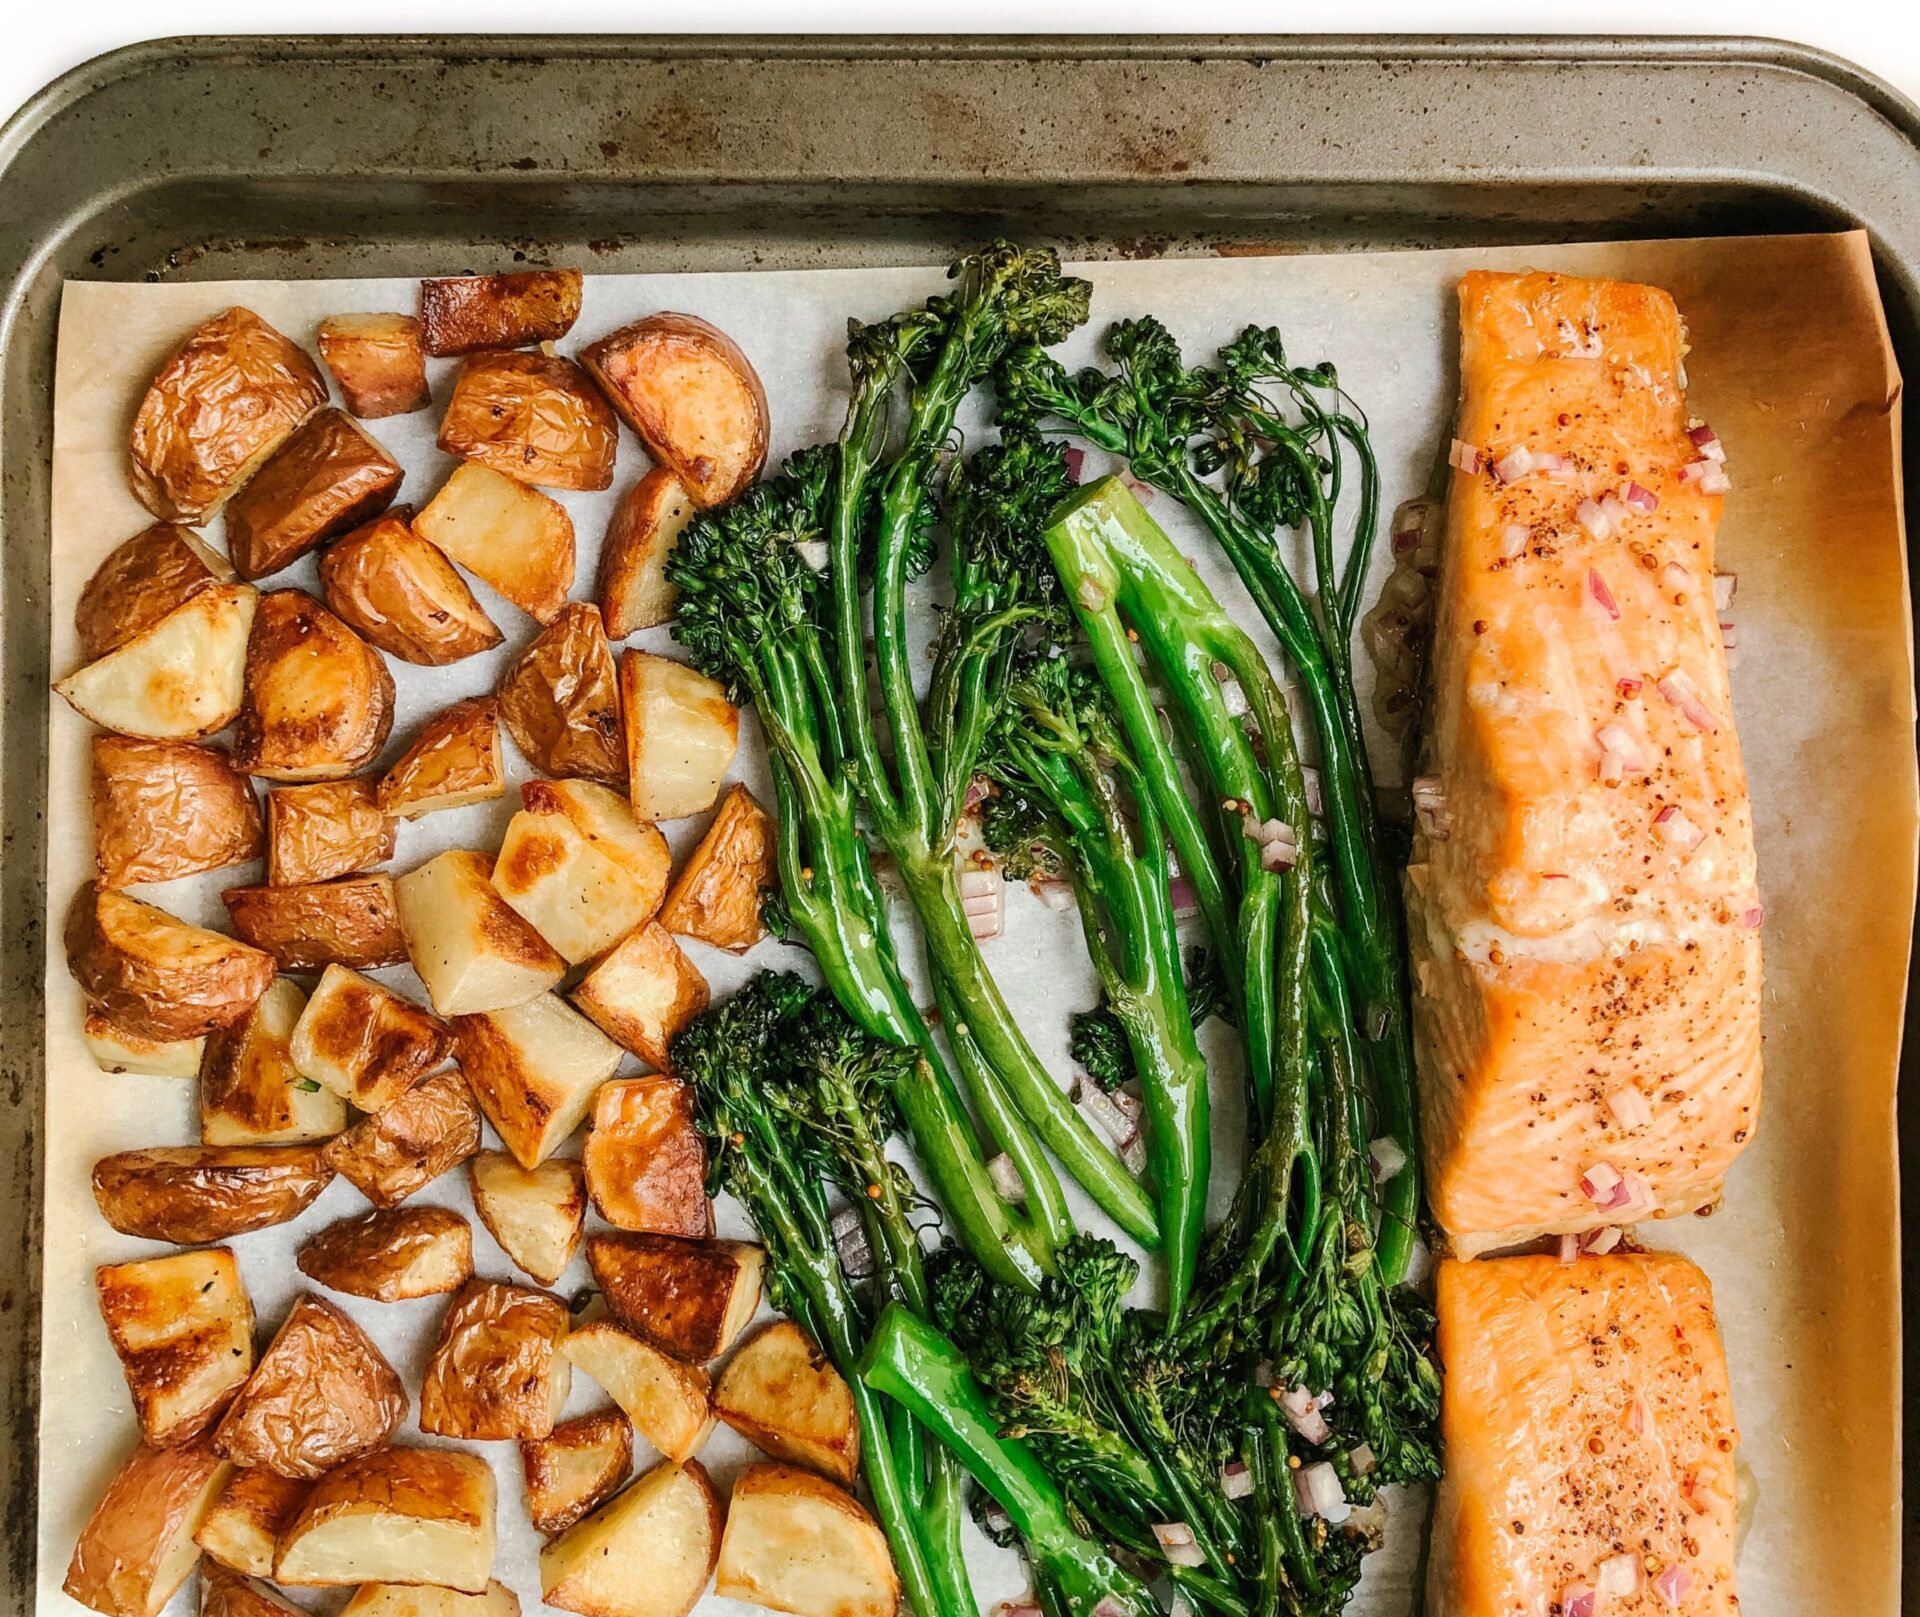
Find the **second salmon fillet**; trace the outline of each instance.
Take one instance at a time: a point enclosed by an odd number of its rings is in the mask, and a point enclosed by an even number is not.
[[[1658,288],[1557,275],[1472,272],[1460,284],[1462,397],[1433,626],[1433,702],[1416,802],[1422,821],[1407,879],[1429,1199],[1454,1251],[1466,1257],[1547,1233],[1572,1234],[1706,1207],[1757,1125],[1760,1102],[1761,914],[1748,795],[1733,719],[1715,588],[1714,535],[1727,479],[1717,441],[1686,416],[1682,324],[1672,299]]]

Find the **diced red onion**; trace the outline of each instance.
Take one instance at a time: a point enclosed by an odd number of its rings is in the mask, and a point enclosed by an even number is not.
[[[1607,1558],[1597,1567],[1595,1575],[1595,1590],[1598,1595],[1606,1596],[1631,1594],[1638,1585],[1639,1563],[1631,1553],[1623,1553]]]
[[[1108,599],[1106,592],[1098,582],[1091,578],[1082,578],[1076,589],[1076,597],[1081,606],[1091,612],[1099,612],[1106,607]]]
[[[1303,766],[1301,771],[1303,782],[1306,805],[1309,815],[1316,818],[1322,817],[1325,811],[1321,776],[1319,770],[1310,766]]]
[[[1411,794],[1413,806],[1419,828],[1431,841],[1445,841],[1451,834],[1444,789],[1438,776],[1420,776],[1411,783]]]
[[[999,1602],[994,1608],[994,1617],[1043,1617],[1043,1608],[1029,1600]],[[998,1514],[998,1520],[1005,1525],[993,1527],[996,1536],[1011,1529],[1011,1522],[1001,1510]],[[991,1507],[985,1514],[985,1519],[990,1525],[995,1523],[997,1507]]]
[[[1715,461],[1725,461],[1725,450],[1714,429],[1703,423],[1689,429],[1688,436],[1691,443],[1703,458]]]
[[[1576,522],[1595,540],[1608,539],[1614,533],[1614,524],[1600,504],[1592,499],[1585,499],[1580,502],[1574,513]]]
[[[1127,1606],[1117,1597],[1109,1595],[1102,1598],[1093,1609],[1089,1617],[1127,1617]]]
[[[1363,1442],[1351,1450],[1348,1456],[1350,1468],[1355,1476],[1363,1477],[1371,1473],[1377,1463],[1377,1458],[1370,1444]]]
[[[1599,727],[1596,733],[1596,741],[1601,749],[1600,778],[1608,784],[1616,784],[1628,775],[1641,775],[1646,773],[1650,766],[1640,747],[1638,740],[1627,726],[1617,722],[1610,722]]]
[[[1121,1149],[1133,1141],[1138,1131],[1136,1121],[1119,1106],[1111,1095],[1090,1082],[1084,1085],[1080,1103],[1083,1112]]]
[[[1258,846],[1261,868],[1269,873],[1280,874],[1291,869],[1298,856],[1299,840],[1292,827],[1277,818],[1259,819],[1248,809],[1242,816],[1243,833]]]
[[[1475,475],[1481,470],[1485,452],[1478,447],[1455,438],[1451,442],[1448,458],[1450,465],[1468,475]]]
[[[1330,1463],[1322,1461],[1301,1467],[1293,1474],[1299,1514],[1306,1518],[1320,1517],[1334,1526],[1344,1522],[1351,1512],[1338,1475]]]
[[[1656,832],[1663,841],[1680,852],[1689,852],[1698,847],[1705,839],[1706,833],[1698,826],[1676,805],[1669,804],[1660,810],[1653,821]]]
[[[1623,1129],[1631,1131],[1649,1125],[1653,1119],[1651,1104],[1645,1094],[1635,1085],[1628,1082],[1608,1093],[1605,1099],[1607,1107],[1617,1124]]]
[[[1579,1181],[1579,1189],[1597,1206],[1608,1208],[1616,1204],[1615,1198],[1625,1184],[1625,1180],[1609,1163],[1599,1162],[1586,1169]]]
[[[1589,1585],[1573,1584],[1562,1590],[1560,1601],[1561,1617],[1596,1617],[1597,1607],[1597,1595]]]
[[[1070,446],[1065,449],[1063,456],[1067,473],[1071,481],[1079,483],[1082,478],[1086,451],[1078,446]]]
[[[1747,929],[1758,929],[1762,926],[1764,919],[1764,907],[1757,903],[1743,910],[1741,917],[1741,925]]]
[[[824,572],[829,564],[830,554],[827,542],[822,539],[795,540],[793,548],[802,561],[812,572],[819,573]]]
[[[1009,1155],[1001,1153],[988,1160],[986,1168],[995,1189],[1003,1199],[1011,1203],[1023,1202],[1026,1194],[1024,1182],[1017,1167]]]
[[[1205,1556],[1197,1543],[1192,1529],[1185,1522],[1155,1523],[1152,1530],[1167,1561],[1174,1566],[1198,1567],[1205,1565]]]
[[[1653,1586],[1664,1602],[1671,1607],[1677,1607],[1684,1598],[1691,1586],[1691,1575],[1685,1567],[1675,1563],[1662,1571],[1653,1581]]]
[[[1376,1183],[1383,1183],[1396,1178],[1408,1162],[1407,1153],[1398,1141],[1389,1136],[1380,1136],[1371,1141],[1369,1147],[1369,1155],[1373,1177]]]
[[[1682,482],[1695,485],[1704,493],[1714,495],[1728,493],[1732,487],[1730,478],[1719,462],[1704,459],[1683,465],[1679,474]]]
[[[1719,623],[1722,646],[1728,652],[1737,652],[1739,644],[1737,624],[1730,620],[1723,619]]]
[[[1677,562],[1669,562],[1662,571],[1662,581],[1666,588],[1677,593],[1685,593],[1693,584],[1693,577],[1683,565]]]
[[[1581,1249],[1579,1237],[1571,1233],[1558,1236],[1558,1261],[1564,1265],[1571,1265],[1576,1261]]]
[[[1072,908],[1075,902],[1071,883],[1065,880],[1050,877],[1033,879],[1030,883],[1030,888],[1048,908],[1056,912],[1063,912]]]
[[[968,864],[960,871],[959,888],[963,908],[972,934],[977,941],[985,941],[1000,935],[1004,921],[1004,884],[999,869]]]
[[[874,1260],[864,1224],[857,1209],[848,1206],[833,1214],[830,1226],[840,1264],[847,1275],[854,1279],[866,1278],[874,1272]]]
[[[1616,691],[1624,699],[1632,699],[1638,696],[1644,685],[1643,679],[1632,676],[1621,676],[1616,682]]]
[[[985,776],[975,774],[969,781],[963,798],[962,813],[970,813],[974,810],[991,795],[991,784]]]
[[[1696,728],[1709,733],[1717,732],[1718,723],[1711,711],[1707,708],[1690,676],[1683,670],[1676,667],[1661,676],[1657,682],[1657,688],[1662,696],[1682,713]]]
[[[1177,920],[1199,913],[1199,901],[1197,892],[1191,880],[1184,876],[1175,876],[1169,882],[1169,898],[1172,911]]]
[[[1254,1480],[1249,1469],[1244,1463],[1236,1461],[1224,1466],[1221,1473],[1221,1491],[1226,1498],[1235,1500],[1251,1496],[1254,1490]]]
[[[1713,574],[1713,599],[1717,611],[1725,613],[1730,606],[1737,588],[1738,574],[1731,572],[1722,572]]]
[[[1248,711],[1248,700],[1241,685],[1224,664],[1216,663],[1214,667],[1214,676],[1220,688],[1224,707],[1230,717],[1240,717]]]
[[[1578,1239],[1579,1250],[1587,1255],[1602,1256],[1614,1249],[1622,1238],[1622,1230],[1616,1226],[1605,1226]]]
[[[1316,1397],[1304,1387],[1291,1387],[1281,1392],[1278,1401],[1288,1423],[1303,1440],[1316,1446],[1325,1443],[1332,1435],[1331,1429],[1321,1412],[1327,1400],[1326,1394]]]
[[[1143,506],[1151,504],[1157,491],[1150,485],[1136,478],[1130,464],[1122,468],[1120,479],[1125,486],[1131,490]]]
[[[1433,509],[1427,501],[1413,501],[1402,507],[1396,514],[1391,543],[1393,554],[1400,555],[1419,548]]]
[[[1524,445],[1516,445],[1491,463],[1491,470],[1497,482],[1503,485],[1509,485],[1526,476],[1534,467],[1534,454]]]
[[[1573,470],[1573,457],[1562,453],[1534,451],[1533,456],[1533,472],[1540,474],[1554,476]]]
[[[1658,509],[1658,498],[1656,494],[1636,481],[1631,481],[1626,485],[1621,497],[1623,503],[1630,508],[1642,514],[1651,514]]]
[[[1520,558],[1525,552],[1530,533],[1526,524],[1512,523],[1504,528],[1502,538],[1502,558],[1509,561]]]
[[[1610,621],[1618,621],[1621,615],[1617,602],[1606,582],[1598,570],[1590,568],[1587,576],[1588,594]]]

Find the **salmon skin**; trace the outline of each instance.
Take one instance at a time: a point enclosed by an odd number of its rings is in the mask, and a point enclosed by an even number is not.
[[[1406,880],[1430,1205],[1454,1252],[1465,1257],[1531,1239],[1695,1210],[1717,1201],[1723,1174],[1754,1133],[1760,1106],[1761,919],[1751,818],[1714,592],[1714,534],[1727,481],[1716,442],[1692,435],[1683,392],[1684,330],[1671,297],[1657,288],[1558,275],[1471,272],[1460,282],[1462,396],[1435,603],[1431,706],[1416,797],[1420,823]]]
[[[1436,1499],[1426,1611],[1432,1617],[1718,1617],[1738,1611],[1733,1572],[1737,1531],[1736,1431],[1709,1283],[1692,1262],[1671,1253],[1618,1253],[1563,1263],[1545,1255],[1441,1262],[1437,1271],[1438,1348],[1446,1377],[1441,1426],[1447,1465]]]

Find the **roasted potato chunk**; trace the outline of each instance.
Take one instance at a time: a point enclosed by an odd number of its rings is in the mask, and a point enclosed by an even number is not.
[[[269,1586],[216,1565],[203,1568],[200,1576],[198,1617],[305,1617],[301,1610]]]
[[[297,1069],[367,1113],[378,1113],[397,1100],[422,1077],[443,1064],[451,1048],[451,1034],[439,1019],[382,985],[343,966],[328,965],[293,1032],[290,1053]]]
[[[683,664],[629,648],[623,656],[620,668],[631,804],[636,817],[649,821],[669,820],[701,812],[712,806],[738,744],[739,716],[721,685]]]
[[[649,1233],[621,1232],[590,1235],[587,1241],[588,1262],[614,1320],[663,1351],[692,1363],[705,1363],[725,1352],[755,1313],[760,1297],[765,1252],[758,1246],[729,1240],[691,1240]]]
[[[66,917],[65,944],[70,971],[88,999],[121,1030],[136,1037],[159,1040],[194,1039],[243,1019],[274,977],[273,960],[266,952],[180,920],[151,905],[88,883],[78,891]]]
[[[202,542],[189,528],[162,522],[153,524],[115,548],[83,587],[75,609],[75,625],[84,658],[96,660],[155,625],[194,595],[215,585],[236,583],[236,575],[225,559]]]
[[[680,873],[659,914],[660,924],[671,932],[692,937],[733,953],[745,952],[767,935],[761,914],[767,892],[777,885],[775,866],[775,829],[773,822],[743,785],[731,787],[710,827]]]
[[[410,1586],[388,1583],[370,1583],[359,1586],[337,1617],[520,1617],[521,1608],[517,1595],[497,1581],[491,1581],[483,1593],[475,1594],[429,1585]]]
[[[674,1035],[709,1006],[709,984],[667,931],[654,921],[634,930],[594,965],[573,991],[572,1001],[611,1037],[657,1070],[671,1071],[670,1046]]]
[[[338,1307],[310,1294],[299,1298],[214,1433],[215,1448],[224,1456],[244,1466],[266,1466],[288,1477],[311,1479],[353,1459],[384,1447],[406,1418],[409,1406],[402,1382],[371,1339]]]
[[[547,269],[421,281],[421,320],[427,353],[437,357],[455,356],[486,349],[509,349],[559,339],[571,329],[581,309],[583,285],[581,272],[573,269]]]
[[[455,849],[444,852],[398,880],[395,891],[408,954],[436,1009],[444,1017],[501,1009],[544,993],[564,976],[567,962],[501,898],[491,882],[493,863],[484,853]]]
[[[145,740],[110,734],[93,736],[91,794],[96,866],[102,886],[118,888],[137,883],[163,881],[225,867],[258,857],[262,844],[261,812],[250,781],[220,748],[183,742]]]
[[[292,886],[323,882],[368,869],[393,857],[396,837],[394,824],[379,809],[374,781],[356,778],[276,788],[267,794],[267,878],[269,885]]]
[[[495,1543],[495,1489],[491,1468],[475,1455],[439,1449],[394,1446],[344,1463],[318,1482],[279,1544],[274,1577],[288,1586],[325,1586],[368,1583],[429,1584],[479,1594],[488,1590]]]
[[[537,638],[502,680],[498,692],[502,717],[522,754],[542,773],[556,777],[580,777],[619,787],[626,786],[626,758],[616,667],[596,609],[587,603],[570,603]]]
[[[526,484],[579,491],[605,490],[612,481],[619,426],[604,396],[584,370],[572,360],[539,352],[486,351],[463,360],[438,434],[438,448],[470,462],[485,465]]]
[[[542,623],[551,622],[563,608],[573,584],[576,561],[574,529],[566,510],[550,497],[491,468],[470,462],[459,466],[414,521],[415,531],[514,604]]]
[[[96,1203],[108,1224],[125,1235],[183,1245],[215,1242],[292,1220],[317,1198],[334,1176],[317,1146],[226,1147],[200,1146],[139,1149],[110,1155],[96,1163],[91,1180]]]
[[[801,1328],[789,1320],[779,1318],[758,1332],[729,1360],[714,1390],[713,1409],[718,1418],[776,1459],[810,1467],[849,1489],[854,1485],[860,1457],[860,1429],[858,1413],[849,1386]]]
[[[602,546],[597,579],[597,593],[607,635],[621,641],[641,629],[669,622],[674,615],[676,591],[665,575],[666,562],[680,533],[698,511],[692,499],[670,468],[655,467],[623,495],[613,511]]]
[[[491,697],[470,697],[454,703],[426,721],[410,746],[379,781],[378,801],[383,813],[408,819],[503,796],[505,775],[499,735],[497,702]]]
[[[62,1586],[66,1595],[106,1617],[156,1617],[191,1572],[200,1552],[192,1536],[232,1469],[204,1437],[165,1450],[140,1444],[116,1473],[79,1536]]]
[[[586,1203],[583,1168],[577,1160],[552,1158],[531,1169],[523,1168],[506,1152],[482,1151],[469,1162],[470,1187],[475,1209],[489,1233],[516,1266],[544,1285],[553,1285],[570,1263],[582,1236]]]
[[[569,1327],[567,1306],[545,1293],[495,1281],[473,1280],[450,1304],[421,1387],[420,1428],[425,1433],[475,1440],[542,1437],[550,1432],[571,1390],[571,1365],[558,1351]]]
[[[409,508],[395,508],[326,548],[318,564],[327,605],[375,647],[403,661],[424,666],[443,666],[499,645],[504,637],[443,552],[412,530]]]
[[[227,507],[225,532],[228,555],[240,576],[253,581],[277,573],[323,542],[367,522],[392,504],[404,476],[398,463],[344,412],[328,407],[306,420]]]
[[[620,793],[588,782],[531,781],[522,785],[523,808],[508,825],[493,872],[492,883],[503,899],[572,964],[591,959],[651,917],[660,905],[671,860],[665,839],[655,827],[636,821]]]
[[[444,1207],[403,1207],[377,1210],[328,1225],[302,1245],[295,1260],[302,1273],[327,1288],[384,1303],[456,1291],[472,1277],[472,1233],[465,1219]]]
[[[84,717],[105,729],[148,739],[193,739],[207,736],[233,722],[244,704],[246,659],[260,595],[251,585],[216,583],[197,591],[171,612],[56,684],[53,689]]]
[[[327,403],[327,384],[306,352],[249,310],[236,306],[202,323],[168,356],[152,379],[134,420],[129,444],[131,489],[142,504],[163,520],[205,525],[307,417]]]
[[[634,1427],[669,1460],[686,1461],[701,1449],[716,1423],[709,1403],[709,1377],[702,1367],[680,1362],[604,1318],[581,1327],[568,1336],[562,1350],[569,1361],[600,1385],[628,1417]]]
[[[357,313],[329,317],[318,327],[317,344],[322,360],[338,386],[348,411],[363,420],[409,413],[425,408],[430,401],[420,323],[414,316],[395,313]]]
[[[204,1050],[205,1038],[157,1040],[126,1032],[96,1008],[88,1007],[83,1017],[83,1038],[93,1059],[103,1072],[190,1078],[198,1075]]]
[[[604,1500],[624,1481],[632,1465],[633,1427],[619,1410],[599,1410],[556,1425],[547,1437],[521,1441],[520,1448],[530,1518],[535,1529],[550,1536],[566,1530]]]
[[[408,958],[392,879],[383,873],[343,877],[326,882],[229,888],[222,895],[235,930],[243,940],[270,953],[283,970],[320,971],[332,964],[369,968],[400,964]]]
[[[270,1577],[277,1539],[297,1512],[309,1489],[306,1480],[284,1477],[268,1466],[235,1468],[193,1536],[206,1555],[227,1568],[254,1577]]]
[[[99,1308],[122,1367],[145,1443],[167,1449],[197,1436],[209,1427],[247,1379],[253,1367],[253,1308],[231,1249],[222,1247],[97,1268],[95,1276]]]
[[[312,596],[291,588],[262,595],[245,661],[245,697],[235,724],[235,760],[251,774],[290,781],[331,779],[351,774],[371,761],[386,741],[393,723],[394,685],[381,656]]]
[[[268,987],[242,1022],[209,1037],[201,1074],[199,1108],[202,1141],[210,1146],[257,1146],[298,1143],[328,1138],[343,1129],[347,1117],[342,1099],[300,1072],[291,1057],[291,1036],[307,1001],[292,980],[279,977]]]
[[[481,1138],[481,1115],[465,1079],[457,1070],[447,1069],[423,1079],[377,1116],[365,1118],[329,1143],[325,1160],[378,1208],[393,1207],[479,1150]]]
[[[542,1596],[545,1604],[586,1617],[687,1617],[705,1590],[717,1559],[721,1524],[721,1503],[705,1470],[697,1460],[680,1464],[666,1460],[547,1545],[540,1552]]]
[[[509,1151],[523,1167],[531,1169],[549,1157],[586,1116],[596,1088],[613,1074],[621,1058],[620,1049],[557,996],[548,993],[520,1005],[452,1019],[456,1050],[479,1105]]]
[[[736,1478],[716,1570],[715,1594],[803,1617],[895,1617],[902,1593],[885,1534],[867,1511],[849,1494],[810,1471],[765,1461],[745,1467]]]
[[[704,1142],[694,1126],[692,1090],[672,1078],[642,1078],[607,1082],[596,1094],[583,1159],[589,1196],[600,1215],[616,1228],[697,1237],[712,1234],[712,1208],[705,1191],[706,1157]]]
[[[588,347],[580,357],[656,461],[670,468],[702,509],[722,505],[734,499],[757,478],[766,461],[769,411],[761,379],[737,344],[709,322],[692,315],[660,312],[629,325]]]

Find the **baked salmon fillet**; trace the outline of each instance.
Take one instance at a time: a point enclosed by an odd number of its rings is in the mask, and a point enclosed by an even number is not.
[[[1556,275],[1471,272],[1460,283],[1462,399],[1434,608],[1431,709],[1415,800],[1419,824],[1407,884],[1430,1205],[1454,1252],[1465,1257],[1546,1234],[1573,1234],[1706,1207],[1756,1126],[1760,1104],[1761,917],[1749,800],[1733,720],[1715,584],[1714,535],[1727,479],[1718,440],[1688,420],[1683,390],[1683,327],[1671,297],[1653,287]]]
[[[1733,1572],[1737,1530],[1736,1430],[1709,1284],[1697,1267],[1675,1254],[1616,1254],[1564,1263],[1546,1255],[1442,1262],[1437,1269],[1438,1348],[1445,1373],[1441,1422],[1446,1466],[1436,1499],[1426,1610],[1431,1617],[1714,1617],[1738,1612]]]

